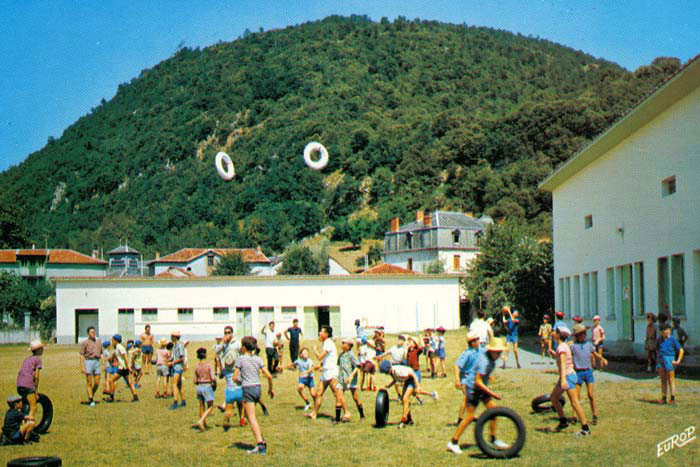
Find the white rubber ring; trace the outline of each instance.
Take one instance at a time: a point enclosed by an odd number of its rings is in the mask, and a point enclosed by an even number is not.
[[[304,151],[304,160],[307,166],[315,170],[320,170],[324,168],[328,163],[329,159],[329,155],[327,149],[321,144],[317,142],[310,142],[305,146]],[[320,157],[317,161],[313,161],[311,157],[314,152],[320,153]]]
[[[227,181],[232,179],[235,175],[234,165],[230,157],[224,152],[217,152],[215,159],[215,166],[219,175],[222,179]]]

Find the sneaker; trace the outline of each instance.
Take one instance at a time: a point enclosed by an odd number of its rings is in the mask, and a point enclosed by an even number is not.
[[[94,401],[90,401],[89,406],[91,407],[95,407],[95,403]]]
[[[583,430],[583,429],[575,433],[575,436],[579,437],[592,435],[590,430]]]
[[[559,432],[565,429],[569,426],[568,422],[561,422],[554,428],[554,432]]]
[[[646,372],[648,372],[648,373],[652,371],[651,366],[647,366]]]
[[[309,403],[307,403],[304,408],[304,411],[308,411],[311,407]]]
[[[262,409],[264,416],[269,416],[269,412],[266,407],[267,406],[262,406]]]
[[[675,398],[674,400],[673,398],[669,400],[668,404],[672,405],[675,404]]]
[[[403,429],[407,427],[407,424],[406,424],[402,422],[403,423],[400,423],[397,427],[397,429]]]
[[[458,444],[451,441],[449,441],[447,445],[447,450],[452,452],[456,454],[461,454],[462,452]]]
[[[182,407],[186,407],[186,401],[184,400],[183,399],[180,405]]]
[[[438,399],[438,393],[435,391],[434,390],[431,394],[431,395],[436,402]]]
[[[170,406],[169,407],[170,410],[175,410],[179,408],[179,406],[177,402],[172,402],[174,403]]]
[[[495,439],[491,444],[495,447],[500,450],[505,450],[509,448],[510,446],[501,440],[497,439]]]
[[[257,444],[255,448],[246,452],[250,454],[258,454],[265,455],[266,453],[266,444]]]
[[[132,401],[133,402],[139,402],[139,400],[138,395],[134,395]]]

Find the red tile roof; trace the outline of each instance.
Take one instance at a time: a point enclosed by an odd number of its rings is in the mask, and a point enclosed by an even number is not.
[[[416,274],[416,272],[397,266],[384,263],[372,267],[363,272],[362,274]]]
[[[169,267],[167,270],[160,273],[153,277],[160,278],[170,278],[187,277],[191,277],[196,276],[192,272],[187,270],[183,268],[173,267]]]
[[[5,263],[12,263],[17,262],[17,256],[39,256],[46,257],[48,254],[48,264],[97,264],[101,265],[108,264],[104,261],[69,249],[28,249],[26,250],[0,250],[0,262]]]
[[[225,256],[234,253],[238,253],[242,254],[244,261],[252,263],[269,263],[270,261],[262,252],[261,250],[252,248],[246,249],[224,248],[184,248],[176,252],[151,261],[150,263],[177,262],[185,263],[190,262],[199,257],[210,252],[220,256]]]

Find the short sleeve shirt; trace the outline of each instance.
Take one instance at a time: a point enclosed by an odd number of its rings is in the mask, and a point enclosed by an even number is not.
[[[355,368],[359,366],[359,362],[356,356],[349,351],[341,353],[338,359],[339,371],[339,375],[338,377],[339,381],[343,381],[351,375]],[[356,374],[352,382],[356,383],[357,377]]]
[[[469,348],[462,352],[462,353],[458,358],[455,364],[459,369],[460,379],[460,383],[465,385],[469,388],[473,388],[474,383],[475,371],[476,365],[478,361],[478,355],[479,351],[473,348]]]
[[[80,354],[86,358],[91,359],[99,359],[101,355],[102,351],[102,344],[98,339],[92,340],[89,338],[81,343]]]
[[[164,349],[158,349],[156,353],[157,357],[157,361],[156,364],[159,365],[165,365],[167,362],[169,356],[169,352],[168,350],[163,348]]]
[[[370,362],[375,358],[376,354],[375,350],[368,345],[363,343],[360,347],[360,360],[363,362],[370,361]]]
[[[421,349],[417,347],[413,347],[408,349],[406,353],[406,357],[409,368],[410,367],[417,371],[420,369],[419,358]]]
[[[275,332],[269,329],[270,328],[265,328],[263,331],[264,339],[264,343],[266,348],[274,348]]]
[[[540,329],[541,337],[544,339],[549,339],[551,336],[552,328],[551,324],[547,323],[540,325]]]
[[[658,357],[675,357],[675,352],[681,350],[681,345],[675,337],[672,336],[666,339],[662,338],[657,341],[658,351]]]
[[[479,339],[480,344],[484,344],[488,343],[489,337],[488,332],[489,326],[484,319],[476,319],[471,323],[470,327],[470,331],[477,334]]]
[[[410,379],[412,376],[415,377],[414,371],[410,367],[402,365],[392,365],[393,374],[392,375],[394,380],[404,382]]]
[[[127,364],[127,353],[124,347],[121,343],[118,343],[115,348],[115,356],[117,360],[117,365],[118,369],[123,370],[128,369]]]
[[[33,355],[26,358],[23,362],[17,376],[17,386],[31,389],[35,388],[34,378],[36,369],[42,369],[42,361],[40,357],[35,355]]]
[[[390,355],[390,359],[392,364],[400,364],[404,359],[406,351],[406,347],[393,346],[389,351]]]
[[[601,325],[598,325],[593,327],[592,332],[592,340],[595,344],[596,343],[603,339],[604,331]]]
[[[294,345],[298,346],[299,345],[299,341],[300,335],[302,332],[301,328],[297,327],[298,328],[290,327],[287,330],[288,333],[290,338],[290,345],[294,346]]]
[[[508,318],[506,325],[507,327],[507,331],[508,335],[513,337],[517,337],[518,335],[519,320],[515,319]]]
[[[565,371],[567,375],[575,373],[572,356],[571,350],[569,346],[566,342],[562,342],[562,343],[558,345],[556,350],[557,358],[560,354],[564,354],[565,358],[564,365],[565,363]],[[557,364],[560,365],[559,359],[557,359]]]
[[[235,362],[238,357],[239,357],[240,353],[241,344],[237,341],[230,341],[232,342],[219,344],[215,349],[217,355],[221,361],[223,365],[225,370],[229,371],[233,371]]]
[[[235,363],[235,368],[239,369],[239,380],[242,387],[260,385],[260,380],[259,371],[265,366],[262,360],[257,356],[247,354],[239,356]]]
[[[294,362],[294,364],[298,369],[299,373],[304,373],[310,370],[313,364],[313,362],[309,359],[304,360],[300,358]],[[307,375],[304,376],[306,377],[313,377],[313,372],[312,372]]]
[[[330,337],[323,342],[323,346],[322,348],[326,355],[323,360],[322,365],[324,370],[333,370],[337,368],[337,364],[338,356],[336,348]]]
[[[493,371],[495,367],[495,361],[488,358],[486,351],[478,351],[477,354],[477,360],[476,365],[474,371],[474,375],[479,374],[484,384],[488,385],[489,380],[490,376]]]
[[[172,352],[172,360],[175,361],[184,358],[185,351],[184,346],[179,340],[174,346]]]
[[[591,354],[595,352],[595,349],[593,345],[589,340],[582,343],[574,342],[569,346],[572,354],[573,364],[575,370],[582,370],[591,369]]]

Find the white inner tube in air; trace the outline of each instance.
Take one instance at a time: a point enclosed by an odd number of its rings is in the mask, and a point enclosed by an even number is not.
[[[234,165],[229,155],[224,152],[218,152],[215,157],[215,166],[219,175],[222,179],[227,181],[232,179],[235,175]]]
[[[321,144],[317,142],[310,142],[305,146],[304,151],[304,159],[307,166],[315,170],[321,170],[328,164],[329,158],[328,152],[326,148]],[[312,153],[320,153],[320,158],[316,161],[312,160]]]

